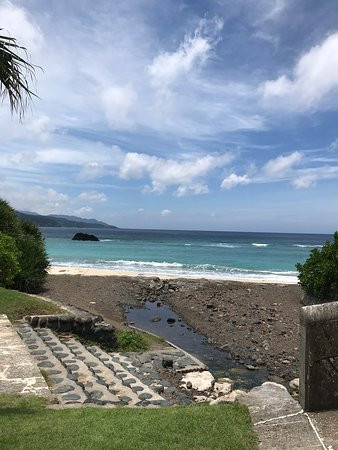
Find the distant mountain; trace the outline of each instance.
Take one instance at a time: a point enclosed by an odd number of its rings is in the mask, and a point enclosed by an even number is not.
[[[95,219],[88,219],[77,217],[78,216],[60,215],[51,214],[47,216],[65,219],[74,222],[79,222],[89,224],[101,225],[105,227],[112,227],[112,226],[105,223],[106,222],[99,221]]]
[[[86,228],[117,228],[116,226],[110,225],[95,219],[86,219],[75,216],[57,215],[40,215],[36,213],[17,211],[17,215],[23,219],[30,221],[41,227],[63,227]]]

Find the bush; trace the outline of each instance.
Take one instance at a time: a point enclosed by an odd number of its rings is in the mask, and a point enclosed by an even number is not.
[[[119,331],[117,334],[117,351],[134,352],[139,352],[143,351],[148,350],[149,346],[143,336],[139,333],[135,331]]]
[[[17,216],[15,210],[5,201],[0,198],[0,231],[13,238],[19,253],[18,257],[19,271],[16,273],[11,287],[26,292],[34,293],[39,291],[42,287],[47,274],[46,270],[49,264],[48,258],[45,249],[43,237],[38,227],[32,223],[24,221]]]
[[[296,263],[296,267],[299,272],[299,281],[302,288],[306,293],[325,302],[338,300],[338,232],[334,232],[333,242],[326,241],[321,250],[315,249],[312,250],[310,256],[304,264]]]
[[[19,262],[18,261],[20,254],[13,238],[1,232],[0,233],[0,286],[7,287],[12,287],[13,283],[15,277],[20,270]]]

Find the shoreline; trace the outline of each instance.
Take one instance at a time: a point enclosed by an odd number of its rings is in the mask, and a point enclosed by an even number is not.
[[[52,265],[48,270],[48,275],[79,275],[83,276],[120,277],[143,278],[158,278],[162,280],[172,280],[176,279],[185,280],[205,280],[218,282],[219,281],[224,281],[244,283],[263,284],[295,285],[298,283],[298,279],[292,280],[283,280],[276,278],[277,279],[252,278],[228,277],[206,276],[182,274],[167,274],[152,272],[147,272],[117,271],[111,269],[79,267],[58,266]]]

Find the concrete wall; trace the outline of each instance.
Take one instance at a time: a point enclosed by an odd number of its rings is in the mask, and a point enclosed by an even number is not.
[[[304,410],[311,411],[318,411],[338,408],[338,302],[327,303],[302,307],[300,315],[300,336],[301,340],[300,351],[300,402]]]

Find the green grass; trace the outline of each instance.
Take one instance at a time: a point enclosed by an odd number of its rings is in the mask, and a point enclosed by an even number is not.
[[[44,300],[15,291],[6,289],[0,287],[0,314],[6,314],[11,321],[22,319],[23,316],[30,315],[59,314],[67,314],[66,311],[49,302],[44,301]]]
[[[147,351],[149,348],[149,342],[145,339],[144,334],[134,330],[131,331],[127,330],[118,331],[116,335],[117,339],[117,351],[128,352],[138,352]]]
[[[45,408],[44,401],[36,397],[23,397],[0,394],[0,449],[66,449],[148,449],[208,449],[245,450],[258,449],[257,440],[252,428],[247,408],[242,405],[221,405],[217,406],[201,405],[155,409],[135,409],[125,408],[107,409],[89,408],[53,410]]]

